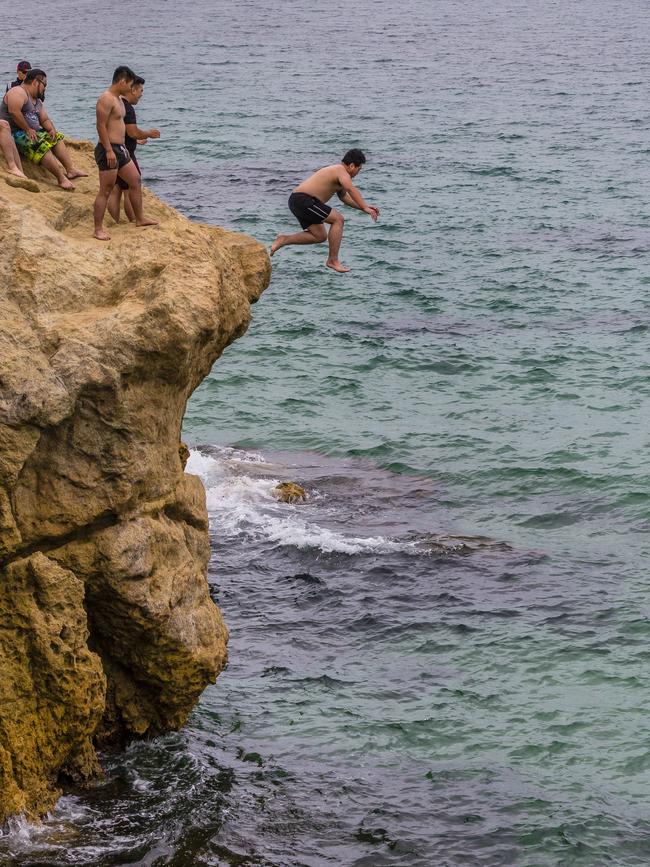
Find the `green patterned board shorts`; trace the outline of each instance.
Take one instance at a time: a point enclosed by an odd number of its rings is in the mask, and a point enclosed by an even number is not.
[[[41,162],[44,156],[60,141],[64,139],[63,133],[57,133],[53,141],[47,132],[42,130],[37,133],[37,139],[34,143],[23,130],[13,134],[20,155],[37,164]]]

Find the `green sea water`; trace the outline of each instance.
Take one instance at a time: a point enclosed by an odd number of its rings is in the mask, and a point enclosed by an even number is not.
[[[230,346],[188,404],[184,433],[207,488],[214,549],[209,580],[232,631],[230,668],[207,690],[185,734],[133,747],[125,757],[108,757],[109,781],[90,796],[72,794],[40,834],[21,827],[0,838],[0,851],[15,864],[207,864],[344,865],[644,865],[650,860],[649,607],[648,601],[650,244],[647,81],[649,26],[643,3],[411,2],[397,6],[384,0],[311,8],[295,2],[127,2],[100,27],[96,3],[75,1],[39,13],[39,27],[24,30],[12,16],[4,39],[6,78],[14,58],[26,56],[49,72],[48,109],[62,131],[92,137],[94,101],[117,62],[130,63],[148,81],[137,117],[163,134],[141,151],[144,180],[156,193],[192,218],[252,234],[265,243],[294,226],[286,197],[309,172],[360,145],[369,158],[357,181],[367,200],[383,210],[378,223],[349,210],[342,252],[351,274],[339,277],[324,268],[324,247],[282,249],[273,260],[273,277],[245,337]],[[272,503],[271,481],[289,476],[306,484],[312,496],[301,512]]]

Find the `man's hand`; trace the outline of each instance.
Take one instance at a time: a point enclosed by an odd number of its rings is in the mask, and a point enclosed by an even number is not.
[[[160,131],[157,129],[152,129],[148,131],[147,136],[149,138],[157,139],[160,138]]]
[[[114,170],[117,166],[117,158],[111,146],[110,150],[106,150],[106,161],[109,169]]]
[[[57,131],[55,128],[51,128],[53,129],[48,134],[51,141],[55,141],[57,135]]]
[[[380,211],[377,207],[372,206],[368,206],[364,211],[371,217],[373,221],[377,221],[378,217],[379,217]]]
[[[28,137],[32,143],[36,143],[38,139],[38,136],[36,131],[30,127],[26,132],[26,133]]]

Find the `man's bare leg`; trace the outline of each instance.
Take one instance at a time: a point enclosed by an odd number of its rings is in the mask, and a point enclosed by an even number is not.
[[[122,190],[117,182],[111,192],[108,199],[107,206],[109,213],[115,222],[119,224],[120,218],[120,210]]]
[[[110,236],[104,228],[103,221],[109,197],[116,182],[117,174],[117,169],[113,170],[103,171],[99,171],[99,181],[100,187],[94,203],[93,211],[94,217],[94,237],[99,240],[106,241],[110,240]]]
[[[135,216],[136,226],[141,227],[153,225],[157,225],[158,221],[145,217],[143,212],[141,180],[139,172],[132,161],[121,168],[119,171],[120,176],[129,184],[129,197]]]
[[[11,132],[10,125],[3,119],[0,123],[0,147],[6,160],[8,173],[23,178],[27,178],[22,170],[20,158]]]
[[[135,214],[130,199],[129,190],[125,190],[123,198],[124,204],[124,210],[128,220],[131,222],[135,222]]]
[[[63,189],[67,191],[71,191],[75,189],[74,185],[70,181],[65,175],[59,163],[51,151],[50,151],[44,155],[40,164],[56,177],[58,185]]]
[[[282,247],[290,245],[300,245],[322,243],[327,239],[327,232],[325,228],[322,224],[315,224],[302,231],[289,235],[278,234],[271,247],[270,254],[272,256]]]
[[[337,210],[333,209],[325,222],[331,224],[328,237],[329,251],[329,255],[326,261],[326,266],[340,273],[346,273],[351,270],[342,264],[338,258],[343,234],[344,222],[344,218]]]
[[[59,141],[52,149],[52,152],[61,163],[65,170],[67,176],[70,180],[81,177],[87,177],[87,174],[74,166],[63,141]]]

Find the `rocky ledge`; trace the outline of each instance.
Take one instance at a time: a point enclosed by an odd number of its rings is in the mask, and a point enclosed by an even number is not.
[[[29,166],[32,190],[6,183],[0,161],[0,581],[0,821],[19,812],[34,818],[52,807],[65,780],[83,784],[101,773],[95,748],[181,727],[205,686],[216,678],[226,662],[227,630],[209,594],[206,573],[210,549],[204,491],[199,478],[185,473],[180,431],[187,400],[226,346],[246,331],[251,308],[269,282],[271,265],[263,246],[250,237],[190,222],[145,190],[146,212],[161,222],[157,228],[109,225],[113,239],[106,244],[92,239],[92,206],[97,184],[90,143],[72,143],[76,163],[90,173],[71,194],[58,189],[45,171]]]

